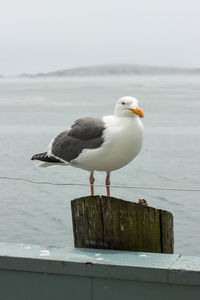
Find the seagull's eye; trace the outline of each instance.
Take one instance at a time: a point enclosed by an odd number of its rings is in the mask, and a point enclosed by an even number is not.
[[[122,102],[122,105],[125,105],[125,102]]]

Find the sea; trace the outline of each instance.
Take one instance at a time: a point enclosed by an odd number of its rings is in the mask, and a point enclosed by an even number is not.
[[[30,179],[34,181],[46,181],[56,183],[67,183],[88,184],[89,172],[68,166],[64,167],[39,168],[36,161],[31,161],[31,155],[46,151],[51,140],[60,132],[69,128],[76,119],[90,116],[97,117],[113,114],[115,102],[123,96],[134,96],[139,100],[139,104],[144,112],[144,144],[142,150],[135,160],[125,167],[111,173],[111,184],[123,186],[174,188],[188,189],[191,191],[162,190],[119,188],[111,188],[111,195],[125,200],[137,202],[139,198],[145,198],[150,206],[170,211],[174,216],[175,252],[184,255],[200,256],[200,192],[194,189],[200,189],[200,75],[183,74],[153,75],[138,74],[140,75],[82,76],[51,78],[20,78],[0,79],[0,176]],[[60,247],[65,246],[73,247],[73,237],[70,200],[91,194],[88,186],[65,186],[37,184],[0,178],[0,242],[7,242],[37,244]],[[105,178],[105,172],[95,172],[96,184],[104,184]],[[106,191],[104,187],[95,187],[95,194],[105,195]]]

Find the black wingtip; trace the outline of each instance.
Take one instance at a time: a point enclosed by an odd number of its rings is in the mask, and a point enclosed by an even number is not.
[[[45,153],[41,153],[33,155],[31,158],[31,160],[41,160],[46,157],[47,153],[46,151]]]
[[[52,156],[48,156],[47,153],[47,152],[42,153],[36,154],[32,156],[31,160],[37,160],[41,161],[48,162],[56,163],[61,162],[60,160]]]
[[[32,156],[31,159],[32,160],[36,160],[38,155],[39,154],[36,154]]]

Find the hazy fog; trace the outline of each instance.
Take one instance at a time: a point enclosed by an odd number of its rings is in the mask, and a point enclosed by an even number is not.
[[[13,75],[24,72],[35,73],[88,65],[114,63],[129,63],[166,66],[200,67],[200,20],[199,16],[200,10],[200,0],[137,0],[133,1],[129,0],[12,0],[0,0],[0,74],[7,75]]]

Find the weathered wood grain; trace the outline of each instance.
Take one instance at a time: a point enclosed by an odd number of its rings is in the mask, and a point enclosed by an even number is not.
[[[134,251],[139,251],[161,253],[173,253],[174,249],[173,220],[173,215],[169,212],[127,201],[111,197],[101,196],[88,196],[71,201],[74,238],[74,243],[75,247],[86,248],[97,248]]]

